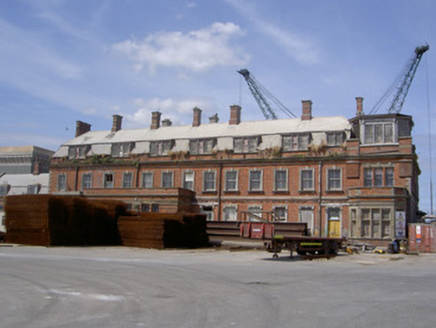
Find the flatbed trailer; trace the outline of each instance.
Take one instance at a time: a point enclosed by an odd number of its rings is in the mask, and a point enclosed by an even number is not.
[[[290,256],[292,257],[294,251],[304,259],[323,258],[328,258],[336,256],[344,241],[344,238],[317,237],[305,235],[285,236],[276,235],[275,230],[274,223],[256,222],[245,222],[240,224],[240,235],[245,238],[258,239],[265,241],[268,251],[273,253],[273,258],[278,258],[278,253],[285,249],[290,251]]]

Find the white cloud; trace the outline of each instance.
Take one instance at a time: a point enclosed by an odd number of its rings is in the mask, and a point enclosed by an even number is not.
[[[194,107],[197,107],[205,111],[211,107],[210,103],[201,99],[163,99],[155,98],[148,100],[137,98],[132,101],[134,106],[138,108],[133,114],[125,113],[123,115],[132,126],[140,126],[142,127],[150,123],[151,119],[151,112],[158,111],[162,112],[162,119],[168,118],[175,124],[188,124],[191,122],[185,122],[183,119],[187,117],[191,114]]]
[[[249,58],[240,48],[235,45],[231,44],[231,40],[244,34],[240,27],[232,23],[215,23],[206,28],[186,33],[178,32],[159,32],[148,36],[141,41],[132,39],[113,45],[112,49],[117,52],[128,56],[134,63],[135,70],[140,71],[147,65],[150,74],[154,73],[158,67],[171,67],[187,69],[195,72],[204,71],[216,66],[238,66],[246,64]]]
[[[285,50],[289,55],[302,64],[306,65],[316,63],[318,60],[318,52],[313,41],[309,39],[307,35],[300,35],[291,32],[287,29],[285,30],[281,28],[276,24],[264,19],[264,16],[259,14],[253,5],[243,0],[225,0],[237,10],[246,18],[253,23],[257,30],[265,35],[273,42]]]

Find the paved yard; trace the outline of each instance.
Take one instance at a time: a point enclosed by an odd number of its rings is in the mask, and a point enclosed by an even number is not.
[[[196,250],[168,250],[162,251],[122,247],[60,248],[20,247],[0,247],[0,327],[241,327],[436,327],[436,255],[423,254],[418,256],[381,254],[342,255],[330,260],[300,261],[298,257],[290,259],[284,253],[278,260],[272,260],[271,255],[263,251],[233,251],[212,249]]]

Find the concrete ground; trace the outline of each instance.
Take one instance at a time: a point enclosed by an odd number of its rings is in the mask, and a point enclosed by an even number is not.
[[[0,247],[0,327],[240,327],[436,327],[436,254],[407,255],[395,254],[344,254],[329,260],[301,261],[298,256],[291,260],[285,253],[275,260],[266,251],[216,248],[197,250],[154,250],[122,247],[56,248],[18,246],[14,247]]]

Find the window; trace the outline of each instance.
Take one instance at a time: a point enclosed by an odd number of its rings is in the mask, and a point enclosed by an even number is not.
[[[114,186],[114,177],[112,173],[105,173],[104,176],[104,182],[103,184],[104,188],[113,188]]]
[[[374,186],[377,187],[384,187],[382,186],[390,187],[394,185],[394,171],[393,167],[372,167],[368,168],[364,168],[364,187],[370,187]]]
[[[394,185],[394,171],[392,167],[387,167],[389,168],[385,168],[385,186],[386,186],[390,187]]]
[[[157,156],[168,155],[168,153],[172,148],[174,145],[174,140],[168,140],[164,141],[159,141],[151,142],[150,145],[150,154],[153,156]]]
[[[159,204],[154,203],[154,204],[151,205],[151,212],[159,212]]]
[[[41,185],[39,184],[35,184],[31,185],[28,185],[27,188],[27,194],[38,194],[41,188]]]
[[[283,169],[277,169],[279,170],[275,170],[274,183],[274,190],[277,191],[287,191],[288,189],[288,177],[287,170]]]
[[[163,172],[162,175],[162,188],[172,188],[173,186],[173,172],[171,171],[167,171],[169,172]]]
[[[263,174],[262,170],[251,170],[249,173],[249,191],[262,191],[263,189],[263,184],[262,182]]]
[[[129,156],[135,145],[135,144],[131,142],[126,142],[128,143],[116,143],[112,144],[111,151],[112,158],[113,157],[125,157]]]
[[[86,155],[90,149],[90,146],[88,145],[82,145],[78,146],[70,146],[68,150],[68,155],[69,159],[74,159],[85,158],[86,156]]]
[[[213,146],[214,148],[216,144],[216,139],[212,138],[214,139],[205,139],[191,140],[190,143],[189,147],[190,151],[190,154],[208,154],[212,153]]]
[[[314,190],[314,183],[313,179],[314,173],[313,169],[304,169],[299,173],[301,174],[300,179],[300,187],[302,191],[313,190]]]
[[[145,203],[144,203],[142,204],[141,205],[141,212],[149,212],[150,210],[150,205]]]
[[[213,206],[211,205],[203,205],[202,207],[201,205],[200,213],[206,215],[206,220],[209,221],[213,221],[214,219],[214,215]]]
[[[223,220],[226,221],[237,221],[237,206],[233,205],[229,205],[231,206],[225,206],[223,210]]]
[[[191,190],[194,190],[194,172],[186,171],[188,172],[184,172],[183,188]]]
[[[343,144],[345,137],[345,136],[344,132],[328,132],[327,135],[327,145],[330,146],[339,146]]]
[[[304,134],[296,134],[285,136],[283,136],[283,150],[285,151],[300,150],[307,150],[310,140],[310,134],[306,133]]]
[[[251,221],[259,221],[260,219],[264,219],[262,217],[262,206],[258,205],[252,205],[248,206],[248,220]]]
[[[260,137],[258,136],[254,136],[256,137],[248,137],[234,138],[234,152],[237,153],[253,153],[257,151],[257,148],[260,142]]]
[[[123,175],[123,188],[131,188],[133,184],[133,173],[131,172],[124,172]]]
[[[230,170],[232,171],[226,171],[225,175],[226,179],[225,188],[226,191],[237,191],[238,189],[238,171]]]
[[[351,221],[351,226],[350,231],[351,237],[358,238],[383,239],[387,239],[391,238],[391,210],[383,208],[364,208],[362,209],[351,209],[350,215]]]
[[[282,222],[286,222],[287,220],[287,207],[285,206],[277,206],[275,207],[274,208],[274,213],[275,219]]]
[[[328,178],[327,184],[328,190],[340,190],[342,189],[341,174],[341,169],[328,169],[327,172],[327,180]]]
[[[87,189],[92,188],[92,174],[90,173],[84,173],[82,176],[82,189]]]
[[[214,191],[216,190],[215,181],[215,171],[206,171],[208,172],[204,172],[203,179],[203,191],[207,192],[208,191]]]
[[[394,143],[394,131],[392,122],[380,122],[378,123],[366,123],[364,126],[364,143],[367,144]]]
[[[1,183],[3,184],[0,184],[0,196],[8,195],[6,194],[8,193],[10,189],[10,185],[5,183]],[[59,180],[58,181],[59,183]],[[58,189],[59,191],[59,188]]]
[[[145,188],[153,188],[153,173],[151,172],[145,172],[143,173],[142,174],[142,187]]]
[[[67,187],[66,182],[67,182],[67,178],[65,174],[60,174],[58,175],[57,184],[57,190],[60,191],[66,191]]]

